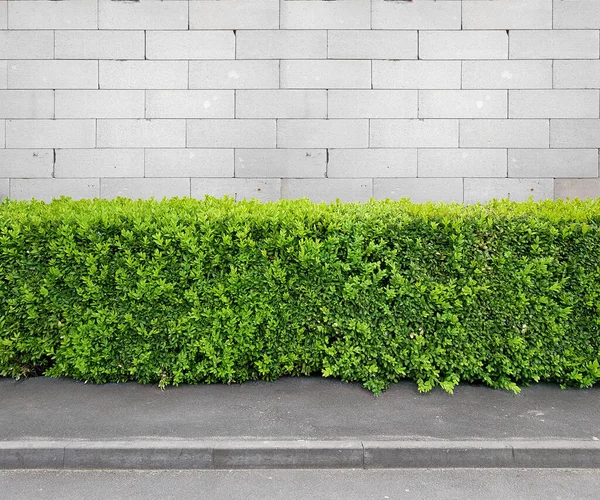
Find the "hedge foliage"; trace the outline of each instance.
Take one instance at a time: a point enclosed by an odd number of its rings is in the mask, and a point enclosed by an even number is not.
[[[584,388],[600,381],[600,201],[498,203],[470,206],[381,201],[364,204],[314,204],[306,200],[269,203],[182,199],[151,201],[114,200],[74,201],[64,198],[51,203],[10,201],[0,204],[0,375],[15,377],[30,375],[65,376],[96,383],[130,381],[161,384],[236,382],[315,373],[361,383],[376,394],[402,379],[414,380],[422,392],[438,386],[450,392],[461,381],[482,382],[490,386],[518,391],[518,386],[546,380]]]

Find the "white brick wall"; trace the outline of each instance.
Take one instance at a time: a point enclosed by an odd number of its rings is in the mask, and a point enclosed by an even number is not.
[[[598,154],[600,147],[600,0],[142,0],[138,1],[88,0],[0,0],[0,197],[27,198],[118,196],[143,197],[225,195],[266,201],[307,196],[316,201],[411,197],[415,201],[454,201],[472,203],[502,196],[516,200],[599,195]]]

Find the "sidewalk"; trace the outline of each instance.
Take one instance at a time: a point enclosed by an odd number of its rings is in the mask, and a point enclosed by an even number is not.
[[[319,378],[287,378],[272,383],[256,382],[230,386],[216,385],[184,386],[165,390],[133,383],[96,386],[75,381],[40,378],[18,381],[2,378],[0,384],[0,468],[155,468],[159,469],[216,468],[321,468],[448,467],[600,467],[600,387],[586,390],[561,390],[558,386],[542,385],[524,388],[520,395],[479,386],[460,386],[452,396],[438,390],[420,395],[412,383],[397,384],[377,399],[359,385]]]

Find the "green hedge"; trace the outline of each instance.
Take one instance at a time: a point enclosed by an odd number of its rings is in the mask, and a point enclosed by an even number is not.
[[[0,375],[16,377],[31,375],[64,376],[96,383],[130,381],[161,384],[236,382],[315,373],[361,383],[377,394],[396,381],[412,379],[423,392],[437,385],[450,392],[459,381],[482,382],[490,386],[518,391],[518,386],[544,380],[587,388],[600,380],[600,201],[498,203],[470,206],[383,201],[364,204],[314,204],[304,200],[266,204],[209,198],[154,201],[113,200],[34,202],[5,202],[0,205]]]

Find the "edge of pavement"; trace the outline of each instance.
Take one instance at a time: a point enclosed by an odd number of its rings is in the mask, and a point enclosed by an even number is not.
[[[566,440],[540,440],[536,441],[516,440],[451,441],[433,440],[374,441],[360,440],[270,440],[143,440],[137,439],[116,441],[70,440],[51,441],[44,440],[0,441],[0,469],[214,469],[325,469],[438,468],[600,468],[600,441]]]

